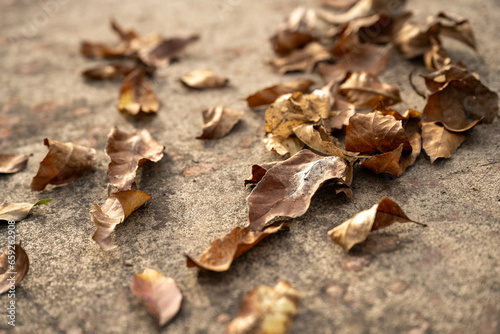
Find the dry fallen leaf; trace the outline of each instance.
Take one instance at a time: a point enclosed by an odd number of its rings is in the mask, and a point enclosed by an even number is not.
[[[381,101],[387,106],[393,105],[402,101],[400,95],[399,90],[395,87],[389,84],[381,82],[375,75],[365,72],[353,72],[339,88],[339,92],[343,95],[352,103],[357,107],[364,108],[373,108]]]
[[[22,248],[20,243],[14,244],[9,235],[9,243],[8,248],[0,257],[0,294],[5,293],[12,289],[15,294],[15,286],[18,286],[28,272],[30,263],[27,255],[24,249]],[[9,292],[9,299],[11,297]]]
[[[350,166],[345,159],[334,156],[319,156],[308,150],[302,150],[287,160],[279,163],[269,169],[248,197],[247,202],[249,210],[249,224],[248,229],[254,231],[261,231],[267,223],[276,217],[280,216],[294,218],[301,216],[307,211],[312,197],[319,187],[327,181],[331,180],[341,185],[350,185]]]
[[[349,7],[355,4],[358,0],[321,0],[321,3],[322,5],[338,9],[344,9]]]
[[[85,175],[92,167],[94,163],[96,153],[95,149],[71,143],[65,143],[45,138],[44,143],[50,150],[40,164],[38,172],[31,182],[31,190],[36,191],[43,191],[48,184],[59,185],[75,180]]]
[[[110,157],[111,161],[108,167],[108,177],[110,184],[116,187],[120,190],[125,190],[130,189],[135,179],[137,169],[149,162],[157,162],[161,160],[163,156],[163,151],[165,147],[159,144],[146,129],[129,132],[122,131],[115,127],[111,131],[108,138],[105,149],[106,154]]]
[[[316,15],[314,10],[302,6],[294,9],[283,24],[281,24],[276,33],[270,39],[274,52],[278,54],[286,54],[302,47],[316,39],[315,24],[316,26]]]
[[[53,200],[51,199],[45,199],[41,200],[34,204],[28,203],[8,203],[6,202],[0,203],[0,220],[9,221],[15,221],[17,222],[24,219],[29,213],[34,206],[47,204]]]
[[[213,71],[209,70],[195,70],[181,77],[181,82],[185,85],[190,88],[198,89],[221,88],[227,86],[229,81],[226,77],[217,76]]]
[[[163,326],[173,319],[180,309],[183,297],[180,290],[173,279],[169,277],[165,277],[157,271],[152,269],[146,268],[142,274],[136,274],[134,277],[130,287],[133,294],[142,299],[146,305],[149,311],[159,323],[160,327]]]
[[[333,24],[344,24],[353,20],[370,15],[380,13],[389,13],[392,15],[396,15],[404,10],[406,0],[359,0],[347,11],[340,13],[334,13],[330,11],[322,10],[318,11],[318,16],[322,19]],[[333,0],[329,0],[330,3]]]
[[[148,66],[159,67],[163,67],[169,65],[174,60],[178,59],[183,53],[186,47],[199,39],[200,35],[194,34],[185,38],[176,37],[170,38],[162,38],[154,43],[149,43],[138,51],[139,59]]]
[[[126,62],[115,62],[103,65],[99,65],[88,69],[82,72],[83,76],[88,79],[103,80],[109,80],[122,79],[124,78],[137,68],[137,64]]]
[[[292,287],[287,281],[279,281],[274,288],[264,285],[260,285],[253,289],[243,298],[237,317],[228,325],[226,333],[229,334],[256,334],[254,333],[284,334],[288,331],[297,312],[300,297],[300,293],[292,288]]]
[[[250,231],[245,228],[237,227],[218,239],[212,242],[209,246],[200,256],[198,260],[194,260],[191,256],[186,255],[187,261],[187,267],[197,267],[212,271],[221,272],[228,270],[233,261],[252,248],[263,239],[268,236],[282,230],[288,230],[288,226],[282,223],[268,226],[261,231]]]
[[[246,100],[249,107],[252,108],[269,104],[273,103],[279,96],[300,91],[300,92],[305,93],[314,82],[308,79],[298,79],[293,81],[282,84],[278,84],[261,90],[247,97]]]
[[[353,217],[328,232],[328,234],[334,243],[336,243],[342,246],[347,253],[353,246],[366,240],[371,231],[386,227],[397,222],[403,223],[408,222],[412,222],[401,209],[398,204],[390,199],[385,197],[377,204],[368,210],[360,212]]]
[[[301,49],[298,49],[287,55],[273,60],[270,63],[274,70],[279,73],[282,74],[290,72],[312,72],[316,65],[320,62],[328,60],[331,58],[331,54],[322,45],[317,42],[311,42]]]
[[[28,161],[29,157],[25,155],[7,154],[0,154],[0,173],[9,174],[16,173],[25,169]]]
[[[383,115],[391,115],[397,120],[401,120],[406,121],[413,118],[417,118],[420,117],[421,113],[413,109],[409,109],[402,114],[401,114],[397,111],[393,109],[387,109],[384,104],[381,102],[374,108],[373,112],[377,111],[381,113]]]
[[[342,110],[337,111],[332,113],[328,119],[324,120],[324,124],[327,131],[331,132],[335,130],[340,130],[344,129],[348,126],[349,122],[349,119],[355,114],[355,110],[352,106],[352,108],[349,108]]]
[[[269,169],[279,163],[279,161],[275,161],[277,162],[273,162],[255,165],[252,166],[252,174],[249,178],[244,181],[245,186],[249,184],[255,184],[259,182]]]
[[[462,133],[453,132],[440,125],[433,123],[422,123],[422,131],[423,147],[428,156],[429,156],[432,164],[437,158],[449,158],[463,142],[466,138],[466,134]]]
[[[218,106],[203,110],[202,114],[204,121],[203,131],[202,135],[198,136],[197,139],[216,139],[221,138],[228,134],[237,123],[239,122],[243,115],[243,112],[223,107],[224,106]]]
[[[311,124],[303,124],[294,128],[293,130],[296,136],[305,144],[310,148],[325,155],[336,156],[347,158],[349,155],[343,148],[341,143],[335,138],[329,135],[323,126],[315,126]]]
[[[151,81],[147,77],[147,70],[143,67],[137,67],[136,69],[127,75],[121,87],[118,106],[117,106],[118,110],[125,112],[131,115],[137,115],[140,113],[155,113],[160,109],[160,104],[153,90]]]
[[[96,226],[96,231],[94,234],[92,239],[98,243],[105,252],[116,248],[111,239],[111,234],[117,225],[123,222],[132,212],[136,210],[152,197],[148,194],[139,190],[122,190],[109,195],[102,207],[96,204],[94,204],[90,212],[92,220]]]

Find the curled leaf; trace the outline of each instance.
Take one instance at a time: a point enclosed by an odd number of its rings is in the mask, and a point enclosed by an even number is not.
[[[326,131],[323,126],[315,126],[311,124],[303,124],[294,128],[293,130],[296,136],[304,143],[308,146],[315,151],[328,155],[333,156],[337,156],[346,158],[348,154],[343,148],[341,143],[335,138],[329,135]]]
[[[404,8],[406,0],[359,0],[347,11],[340,13],[335,13],[323,10],[318,12],[318,16],[322,19],[333,24],[344,24],[353,20],[370,15],[380,13],[391,13],[392,15],[396,15],[401,12]],[[343,0],[344,3],[348,1]],[[328,1],[332,3],[332,0]]]
[[[202,111],[204,121],[203,132],[197,139],[216,139],[221,138],[228,134],[232,129],[239,121],[243,117],[243,112],[223,107],[224,106],[217,106]]]
[[[347,127],[349,123],[349,119],[354,115],[355,115],[355,111],[353,107],[337,111],[332,113],[328,119],[324,121],[325,128],[330,132],[334,131],[335,130],[341,130]]]
[[[287,137],[289,138],[284,138],[280,136],[271,134],[267,134],[263,141],[264,146],[270,151],[276,152],[278,154],[283,156],[286,155],[293,155],[300,151],[304,147],[304,143],[300,139],[295,136]]]
[[[402,101],[400,95],[399,90],[395,87],[389,84],[381,82],[375,75],[365,72],[353,72],[339,88],[339,92],[347,98],[352,103],[361,108],[372,108],[378,104],[381,101],[387,106],[393,105]]]
[[[321,0],[321,4],[325,6],[334,8],[339,9],[344,9],[349,7],[355,4],[358,0]]]
[[[34,206],[47,204],[53,200],[51,199],[45,199],[41,200],[34,204],[28,203],[8,203],[6,202],[0,203],[0,220],[9,221],[15,221],[17,222],[24,219],[29,213]]]
[[[30,186],[32,191],[43,191],[48,184],[59,185],[75,180],[85,175],[92,167],[94,163],[96,153],[95,149],[71,143],[65,143],[45,138],[44,143],[50,150],[40,164],[37,174],[34,176]]]
[[[393,109],[387,109],[381,101],[374,109],[372,112],[378,111],[379,112],[383,115],[389,115],[393,116],[396,120],[403,120],[405,121],[414,118],[419,118],[421,113],[413,109],[409,109],[402,114],[401,114],[397,111]]]
[[[217,76],[213,71],[209,70],[195,70],[181,77],[181,82],[188,87],[198,89],[221,88],[227,86],[229,81],[226,77]]]
[[[8,248],[0,257],[0,294],[5,293],[12,289],[15,293],[15,286],[18,286],[28,272],[29,268],[29,259],[24,249],[22,248],[20,243],[14,244],[9,242]]]
[[[155,43],[151,43],[139,50],[139,57],[141,61],[147,65],[155,67],[163,67],[169,65],[174,60],[178,59],[183,53],[186,47],[199,39],[200,35],[194,34],[185,38],[176,37],[170,38],[162,38]]]
[[[274,288],[268,286],[260,285],[249,292],[242,300],[237,317],[228,325],[226,334],[244,334],[263,333],[284,334],[288,331],[297,312],[297,308],[299,303],[300,293],[292,288],[292,287],[287,281],[279,281]]]
[[[273,49],[278,54],[287,54],[294,50],[298,49],[315,40],[316,36],[315,28],[316,22],[316,16],[315,11],[302,6],[295,9],[292,12],[287,18],[285,22],[280,26],[275,34],[270,39]]]
[[[448,130],[443,126],[433,123],[422,123],[422,131],[423,147],[428,156],[429,156],[432,164],[437,158],[449,158],[463,142],[467,136],[464,133],[454,132]]]
[[[307,211],[312,197],[319,187],[327,181],[332,180],[339,184],[349,186],[350,165],[343,158],[332,156],[325,157],[317,155],[308,150],[302,150],[287,160],[279,163],[269,169],[251,193],[247,199],[247,203],[249,210],[249,224],[248,229],[252,231],[261,231],[266,224],[274,218],[280,216],[294,218],[301,216]]]
[[[273,103],[279,96],[300,91],[300,92],[305,93],[314,82],[308,79],[298,79],[293,81],[281,84],[271,86],[261,90],[247,97],[246,100],[249,107],[252,108]]]
[[[96,231],[94,234],[92,239],[98,243],[105,252],[116,248],[111,239],[111,234],[117,225],[123,222],[132,212],[136,210],[152,197],[148,194],[139,190],[123,190],[111,194],[106,200],[102,207],[96,204],[94,204],[90,212],[92,220],[96,226]]]
[[[165,277],[157,271],[152,269],[146,268],[142,274],[136,274],[134,277],[130,287],[133,294],[142,299],[150,312],[158,322],[160,326],[163,326],[173,319],[180,309],[183,297],[180,290],[173,279],[169,277]]]
[[[402,210],[397,203],[388,198],[385,197],[378,203],[368,210],[362,211],[340,225],[329,231],[328,234],[334,243],[341,245],[347,253],[355,245],[366,240],[371,231],[386,227],[397,222],[403,223],[411,221]]]
[[[157,162],[162,159],[164,147],[157,142],[146,129],[129,132],[122,131],[115,127],[111,131],[108,137],[105,149],[106,154],[110,157],[111,161],[108,166],[108,178],[111,185],[115,186],[120,190],[125,190],[130,189],[135,179],[136,173],[138,168],[150,162]]]
[[[273,60],[270,63],[274,70],[279,73],[282,74],[290,72],[312,72],[317,63],[328,60],[332,57],[330,54],[322,45],[317,42],[311,42],[301,49],[298,49],[287,55]]]
[[[212,242],[208,248],[201,254],[198,260],[195,260],[186,254],[188,267],[197,267],[212,271],[221,272],[228,270],[233,261],[252,248],[259,242],[266,237],[279,231],[288,229],[287,225],[282,223],[268,226],[261,231],[250,231],[245,228],[237,227],[218,239]]]
[[[28,161],[29,157],[25,155],[7,154],[0,154],[0,173],[9,174],[16,173],[25,169]]]
[[[112,80],[125,78],[129,74],[136,69],[137,65],[132,63],[122,62],[114,62],[112,63],[103,65],[99,65],[86,70],[82,72],[83,76],[88,79],[101,80]]]
[[[121,87],[118,106],[117,106],[118,110],[125,112],[131,115],[136,115],[140,113],[155,113],[159,110],[160,104],[153,90],[151,81],[147,77],[147,70],[143,67],[137,67],[136,69],[127,75]]]

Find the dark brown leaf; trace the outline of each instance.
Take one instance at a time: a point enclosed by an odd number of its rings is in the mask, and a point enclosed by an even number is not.
[[[27,255],[24,249],[22,248],[20,243],[14,244],[9,242],[8,248],[0,257],[0,295],[12,290],[15,292],[15,286],[18,286],[28,272],[30,263]]]
[[[198,89],[202,89],[221,88],[226,86],[230,82],[227,78],[216,75],[213,71],[209,70],[195,70],[181,77],[181,82],[185,85],[190,88]]]
[[[286,54],[298,49],[315,40],[316,40],[316,34],[315,30],[316,22],[316,16],[315,11],[302,6],[295,9],[292,12],[287,18],[285,22],[280,25],[276,33],[270,39],[274,52],[278,54]]]
[[[113,80],[125,78],[129,74],[136,69],[137,65],[133,63],[123,62],[115,62],[104,65],[99,65],[86,70],[82,72],[82,75],[88,79],[103,80]]]
[[[320,44],[316,42],[311,42],[301,49],[296,50],[289,54],[283,57],[275,59],[270,62],[275,71],[281,74],[292,72],[312,72],[317,63],[331,59],[330,53]]]
[[[151,81],[147,77],[147,70],[143,67],[137,67],[135,70],[128,74],[123,83],[120,91],[119,102],[117,106],[118,110],[125,112],[131,115],[137,115],[140,113],[155,113],[159,110],[160,104],[153,90]]]
[[[245,180],[244,185],[253,184],[260,182],[260,181],[269,169],[276,165],[276,164],[280,162],[276,161],[278,162],[273,162],[256,165],[252,165],[252,174],[249,178]]]
[[[191,256],[186,255],[188,267],[197,267],[212,271],[221,272],[228,270],[233,261],[252,248],[264,238],[281,230],[288,230],[288,226],[282,223],[268,226],[261,231],[250,231],[245,228],[237,227],[218,239],[212,242],[208,248],[201,254],[198,260],[194,260]]]
[[[203,131],[202,135],[197,137],[197,139],[216,139],[221,138],[228,134],[232,129],[239,121],[243,117],[243,112],[223,107],[224,106],[217,106],[202,111],[204,122]]]
[[[373,108],[381,101],[387,106],[393,105],[402,101],[400,95],[399,90],[395,87],[389,84],[381,82],[375,75],[365,72],[353,72],[340,87],[339,92],[347,98],[352,103],[361,108]]]
[[[0,154],[0,173],[9,174],[16,173],[25,169],[26,168],[29,157],[25,155],[7,154]]]
[[[249,107],[252,108],[265,105],[272,103],[280,96],[286,94],[293,93],[299,91],[305,93],[314,82],[308,79],[298,79],[293,81],[281,84],[274,85],[261,90],[247,97],[246,100]]]
[[[195,34],[185,38],[174,37],[172,38],[161,38],[158,42],[149,44],[139,50],[139,57],[141,61],[147,65],[155,67],[163,67],[169,65],[174,60],[178,59],[183,53],[186,47],[196,41],[199,40],[200,36]]]
[[[183,297],[181,292],[173,279],[169,277],[165,277],[157,271],[152,269],[146,268],[142,274],[136,274],[134,277],[130,287],[133,294],[142,299],[150,312],[158,322],[160,326],[163,326],[173,319],[180,309]]]
[[[75,180],[85,175],[92,167],[95,161],[95,149],[71,143],[65,143],[45,138],[44,143],[50,150],[40,164],[38,172],[31,182],[31,190],[36,191],[43,191],[48,184],[59,185]]]
[[[434,123],[422,123],[422,131],[423,147],[428,156],[429,156],[432,164],[437,158],[449,158],[463,142],[467,136],[463,133],[451,132],[442,126]]]

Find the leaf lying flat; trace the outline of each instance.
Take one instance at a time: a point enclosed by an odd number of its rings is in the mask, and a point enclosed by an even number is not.
[[[339,88],[339,92],[347,98],[352,103],[357,107],[364,108],[372,108],[378,104],[381,101],[387,106],[393,105],[402,101],[400,95],[399,90],[395,87],[389,84],[381,82],[375,75],[365,72],[353,72]]]
[[[280,26],[275,34],[270,39],[274,52],[278,54],[286,54],[302,47],[316,39],[315,24],[316,26],[316,16],[315,11],[302,6],[295,9],[292,12],[287,18],[285,22]]]
[[[150,162],[157,162],[161,160],[163,156],[163,151],[165,147],[159,144],[146,129],[129,132],[122,131],[115,127],[111,131],[108,136],[105,149],[106,154],[110,157],[111,161],[108,166],[108,171],[107,173],[110,184],[116,187],[120,190],[125,190],[130,189],[135,179],[136,173],[138,168]]]
[[[432,164],[437,158],[449,158],[463,142],[467,136],[463,133],[451,132],[442,126],[434,123],[422,123],[422,131],[423,147],[428,156],[429,156]]]
[[[143,300],[149,311],[155,318],[161,327],[169,322],[178,312],[181,306],[183,295],[173,279],[168,277],[165,277],[157,271],[152,269],[146,268],[142,274],[137,274],[135,275],[131,284],[131,292]]]
[[[237,317],[228,325],[226,334],[243,334],[264,333],[283,334],[288,331],[296,314],[300,296],[299,292],[293,289],[291,285],[285,281],[279,281],[274,288],[263,285],[259,285],[248,293],[242,300]]]
[[[29,157],[25,155],[7,154],[0,154],[0,173],[9,174],[16,173],[25,169],[28,161]]]
[[[27,255],[24,249],[22,248],[20,242],[14,245],[10,245],[8,249],[0,256],[0,294],[5,293],[11,289],[12,282],[14,286],[18,286],[28,272],[29,268],[29,260]],[[14,281],[9,280],[14,276]],[[14,260],[15,258],[15,263],[10,261]]]
[[[316,42],[311,42],[301,49],[296,50],[291,53],[290,54],[274,60],[270,62],[271,65],[275,71],[281,74],[292,72],[304,72],[311,73],[318,62],[329,60],[331,57],[330,53],[320,44]]]
[[[226,77],[217,76],[213,71],[209,70],[195,70],[181,77],[181,82],[189,88],[200,89],[221,88],[227,86],[229,81]]]
[[[153,90],[151,81],[147,77],[147,70],[143,67],[138,67],[126,77],[121,87],[118,106],[117,106],[118,110],[125,112],[131,115],[137,115],[140,113],[155,113],[160,109],[160,104]]]
[[[288,226],[282,223],[268,226],[261,231],[250,231],[245,228],[237,227],[218,239],[212,242],[208,248],[201,254],[197,261],[187,255],[187,267],[197,267],[212,271],[221,272],[228,270],[233,261],[252,248],[263,239],[268,236],[282,230],[288,230]]]
[[[286,94],[293,93],[299,91],[305,93],[314,82],[308,79],[298,79],[293,81],[268,87],[257,92],[247,97],[246,100],[249,107],[252,108],[269,104],[273,103],[279,96]]]
[[[403,223],[411,221],[401,209],[397,203],[388,198],[383,198],[380,202],[368,210],[362,211],[340,225],[329,231],[328,234],[334,243],[336,243],[342,246],[347,253],[353,246],[366,240],[371,231],[386,227],[397,222]]]
[[[123,190],[111,194],[106,200],[102,207],[96,204],[94,204],[90,212],[92,220],[96,226],[96,231],[94,234],[92,239],[98,243],[105,252],[116,248],[111,239],[111,234],[117,225],[123,222],[132,212],[136,210],[152,197],[148,194],[139,190]]]
[[[252,231],[261,231],[267,223],[276,217],[280,216],[293,218],[301,216],[307,211],[312,197],[319,187],[329,180],[333,180],[340,184],[349,185],[350,166],[343,158],[332,156],[326,157],[317,155],[308,150],[302,150],[287,160],[276,164],[274,167],[270,168],[248,197],[247,203],[249,210],[249,224],[248,229]]]
[[[114,62],[108,64],[95,66],[82,72],[83,76],[88,79],[101,80],[113,80],[125,78],[129,74],[136,69],[137,65],[133,63],[121,62]]]
[[[65,143],[45,138],[44,143],[50,150],[40,164],[38,172],[31,182],[31,190],[36,191],[43,191],[48,184],[59,185],[75,180],[85,175],[92,167],[94,163],[96,153],[95,149],[71,143]]]
[[[228,134],[237,123],[239,122],[243,115],[243,112],[223,107],[224,106],[217,106],[202,111],[204,122],[203,131],[202,135],[198,136],[197,139],[216,139],[221,138]]]
[[[9,221],[15,221],[17,222],[24,219],[29,213],[34,206],[47,204],[53,200],[51,199],[45,199],[41,200],[34,204],[28,203],[8,203],[6,202],[0,203],[0,220]]]

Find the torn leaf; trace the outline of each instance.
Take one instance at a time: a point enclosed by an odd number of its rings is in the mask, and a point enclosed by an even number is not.
[[[247,97],[246,100],[249,107],[252,108],[269,104],[273,103],[279,96],[300,91],[300,92],[305,93],[314,82],[308,79],[298,79],[293,81],[281,84],[274,85],[261,90]]]
[[[14,286],[18,286],[28,272],[30,263],[27,255],[25,251],[21,246],[21,243],[9,245],[7,250],[0,256],[0,294],[5,293],[12,289],[15,292]]]
[[[0,174],[9,174],[16,173],[25,169],[26,168],[29,157],[25,155],[7,154],[0,154]]]
[[[227,78],[216,75],[213,71],[209,70],[195,70],[181,77],[181,82],[185,85],[190,88],[198,89],[202,89],[221,88],[227,86],[229,81]]]
[[[467,136],[463,133],[450,131],[440,125],[433,123],[422,123],[422,131],[423,147],[425,151],[430,158],[431,164],[438,158],[449,158],[463,142]]]
[[[23,220],[29,213],[34,206],[40,205],[44,205],[52,201],[52,199],[45,199],[41,200],[34,204],[28,203],[8,203],[6,202],[0,203],[0,220],[9,221],[15,221],[17,222]]]
[[[203,131],[202,135],[198,136],[197,139],[216,139],[221,138],[228,134],[232,129],[239,121],[243,117],[243,112],[223,107],[224,106],[217,106],[202,111],[204,122]]]
[[[381,101],[387,106],[393,105],[402,101],[400,95],[399,90],[395,87],[389,84],[381,82],[375,75],[365,72],[353,72],[340,87],[339,90],[340,94],[344,95],[347,99],[357,107],[364,108],[373,108]]]
[[[121,87],[119,98],[119,102],[117,106],[118,110],[122,111],[134,116],[140,113],[155,113],[160,109],[160,104],[153,90],[151,81],[147,77],[147,70],[143,67],[138,67],[126,77]]]
[[[312,41],[316,40],[316,34],[315,30],[316,20],[316,15],[314,10],[302,6],[293,10],[284,23],[280,25],[276,33],[270,39],[274,52],[278,54],[286,54],[301,48]]]

